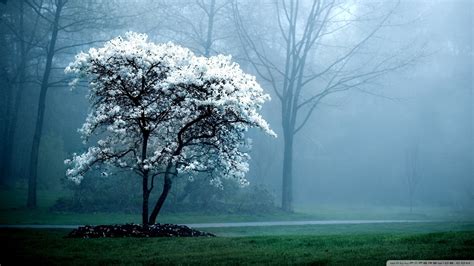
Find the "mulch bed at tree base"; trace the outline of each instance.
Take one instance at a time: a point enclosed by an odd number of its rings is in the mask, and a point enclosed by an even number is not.
[[[68,238],[92,238],[115,237],[215,237],[215,235],[210,233],[195,230],[183,225],[169,224],[157,224],[145,226],[138,224],[125,224],[123,225],[105,225],[89,226],[91,225],[82,226],[74,230],[67,235]]]

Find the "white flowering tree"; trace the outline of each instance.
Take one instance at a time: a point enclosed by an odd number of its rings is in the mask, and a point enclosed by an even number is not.
[[[248,170],[248,147],[244,132],[250,127],[257,127],[269,134],[275,135],[258,112],[263,103],[269,99],[252,75],[243,73],[238,64],[230,62],[232,58],[220,55],[208,58],[196,56],[187,49],[171,43],[157,44],[148,41],[145,34],[127,33],[124,38],[120,37],[111,40],[101,48],[78,54],[65,72],[77,74],[76,81],[83,78],[89,82],[91,109],[86,121],[80,130],[86,142],[93,135],[99,140],[83,154],[74,154],[71,160],[65,160],[70,167],[67,171],[67,177],[78,183],[82,180],[83,175],[96,164],[104,164],[110,167],[127,169],[141,177],[143,194],[142,217],[143,224],[154,224],[177,174],[187,174],[191,180],[194,173],[207,173],[213,185],[222,186],[221,178],[233,178],[243,185],[247,184],[245,174]],[[149,214],[149,195],[160,177],[163,185],[161,194]]]

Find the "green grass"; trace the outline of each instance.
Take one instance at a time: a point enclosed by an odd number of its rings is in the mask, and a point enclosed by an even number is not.
[[[276,264],[351,265],[384,265],[387,259],[474,259],[474,221],[472,214],[465,212],[454,212],[450,209],[434,208],[417,208],[413,214],[408,213],[406,207],[383,207],[314,205],[300,208],[293,214],[279,213],[252,215],[174,214],[164,214],[159,217],[160,222],[177,223],[237,222],[249,221],[355,219],[397,219],[446,220],[442,222],[334,225],[281,226],[251,227],[209,228],[203,230],[217,234],[218,238],[165,238],[143,239],[135,238],[113,239],[64,239],[69,230],[11,229],[0,229],[0,237],[7,247],[0,249],[0,264],[6,264],[10,261],[18,264],[22,262],[38,264],[181,264]],[[23,208],[24,198],[18,192],[8,191],[0,194],[0,224],[102,224],[140,222],[140,214],[102,213],[70,213],[50,212],[49,208],[57,198],[57,194],[39,190],[39,208],[33,211]]]
[[[395,211],[393,213],[385,212],[378,213],[377,210],[373,210],[367,209],[360,212],[349,212],[345,215],[337,215],[342,212],[341,208],[335,207],[331,211],[327,209],[322,209],[320,213],[316,210],[311,213],[289,213],[278,212],[265,214],[253,215],[190,213],[161,213],[158,219],[161,223],[199,223],[222,222],[272,221],[313,220],[323,220],[382,219],[402,219],[425,220],[464,221],[473,221],[473,218],[467,216],[437,213],[421,215],[421,214],[406,215],[400,214]],[[139,223],[141,218],[140,214],[114,213],[101,212],[91,213],[55,212],[51,211],[47,208],[40,208],[33,210],[29,210],[25,208],[18,208],[0,209],[0,224],[102,224],[125,223]]]
[[[269,226],[247,227],[232,227],[208,228],[202,230],[214,233],[220,236],[235,237],[250,236],[272,236],[295,235],[346,235],[369,234],[397,234],[401,235],[412,234],[440,232],[455,231],[474,231],[474,222],[419,222],[415,223],[396,223],[374,224],[354,224],[322,225],[282,226]]]
[[[2,229],[0,235],[4,243],[8,243],[7,247],[0,249],[2,264],[10,261],[16,264],[20,262],[61,265],[78,264],[155,264],[203,265],[218,264],[301,264],[324,265],[385,265],[386,259],[474,259],[474,231],[443,232],[422,234],[366,233],[327,235],[301,235],[241,237],[193,238],[162,238],[144,239],[134,238],[112,239],[66,239],[67,230],[36,230]]]
[[[328,205],[320,205],[297,206],[296,212],[291,214],[279,212],[255,215],[246,215],[191,213],[162,213],[159,217],[159,222],[166,223],[198,223],[221,222],[268,221],[303,220],[320,220],[375,219],[404,219],[427,220],[468,221],[474,221],[474,213],[467,211],[457,211],[447,208],[433,208],[423,207],[415,208],[414,213],[409,213],[406,207],[349,206]],[[108,213],[104,212],[92,213],[54,212],[48,210],[59,196],[64,196],[59,192],[38,190],[38,208],[34,210],[29,210],[24,207],[26,200],[26,194],[24,190],[17,189],[0,191],[0,224],[104,224],[140,222],[140,214],[114,213]]]
[[[128,223],[141,223],[141,214],[113,213],[100,212],[96,213],[52,212],[45,208],[39,208],[35,210],[29,210],[24,207],[19,209],[0,209],[0,224],[70,224],[74,225],[81,224],[105,224]],[[159,215],[158,222],[165,223],[201,223],[224,222],[237,222],[260,221],[280,221],[303,220],[311,220],[320,219],[319,216],[309,214],[297,213],[290,214],[277,212],[273,213],[257,215],[217,214],[193,213],[164,213]]]
[[[297,212],[313,216],[317,216],[323,219],[326,217],[331,217],[330,219],[340,220],[355,219],[399,219],[422,220],[474,220],[474,208],[468,209],[456,209],[449,207],[416,206],[411,213],[407,206],[391,206],[357,205],[345,204],[347,205],[327,204],[308,204],[303,206],[296,206],[295,208]]]

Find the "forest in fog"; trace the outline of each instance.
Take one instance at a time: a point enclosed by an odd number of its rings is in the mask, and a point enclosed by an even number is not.
[[[271,100],[264,103],[260,112],[277,136],[273,137],[258,129],[251,129],[244,135],[251,139],[249,170],[246,174],[247,186],[225,177],[217,187],[204,173],[192,177],[178,173],[164,206],[164,212],[264,213],[281,209],[286,212],[311,210],[318,206],[332,206],[401,207],[407,212],[416,212],[418,208],[444,208],[463,213],[474,213],[474,176],[473,19],[473,3],[468,0],[397,0],[377,1],[347,0],[307,1],[249,0],[2,0],[0,8],[0,190],[9,194],[2,201],[18,200],[30,208],[42,207],[42,196],[53,198],[49,210],[81,212],[117,212],[140,213],[142,206],[142,180],[131,171],[103,166],[89,170],[79,184],[67,178],[65,161],[85,151],[99,139],[93,137],[85,143],[78,132],[91,109],[88,99],[90,84],[84,79],[71,88],[74,75],[64,69],[77,59],[76,54],[104,46],[107,41],[130,32],[145,34],[154,44],[171,43],[190,49],[196,56],[230,55],[243,72],[253,75]],[[157,174],[156,187],[149,196],[155,201],[161,192],[163,177]]]

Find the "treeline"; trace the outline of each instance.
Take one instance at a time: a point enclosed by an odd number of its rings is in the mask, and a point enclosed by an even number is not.
[[[0,74],[0,139],[0,182],[3,187],[28,187],[27,207],[36,208],[38,186],[48,189],[67,187],[62,161],[75,150],[84,149],[76,133],[86,113],[85,88],[72,92],[67,89],[70,79],[63,70],[78,52],[100,44],[130,30],[147,33],[153,41],[172,41],[190,48],[198,55],[209,56],[222,53],[232,55],[242,68],[254,73],[274,99],[273,111],[267,110],[271,121],[279,134],[278,144],[255,137],[250,179],[255,184],[261,184],[270,179],[282,191],[273,196],[265,188],[263,193],[257,185],[249,192],[261,196],[265,206],[274,196],[281,197],[281,207],[286,211],[293,210],[293,170],[295,138],[310,122],[315,111],[326,97],[350,90],[358,90],[371,95],[370,85],[381,77],[408,66],[416,61],[421,54],[413,42],[409,45],[391,42],[389,37],[398,38],[403,32],[388,33],[387,28],[402,27],[396,15],[400,6],[396,3],[354,3],[350,1],[236,1],[228,0],[136,1],[116,0],[108,1],[86,0],[19,0],[1,2],[0,7],[0,43],[1,47]],[[78,195],[76,190],[76,199],[62,199],[59,209],[66,204],[79,210],[92,203]],[[92,187],[106,185],[99,179],[83,185]],[[224,192],[215,190],[207,196],[221,198]],[[208,200],[186,200],[203,204]],[[178,203],[180,196],[178,191],[175,197]],[[186,190],[188,186],[184,185],[179,189]],[[377,49],[384,44],[384,50]],[[118,188],[111,189],[113,194]],[[89,187],[75,188],[81,190]]]

